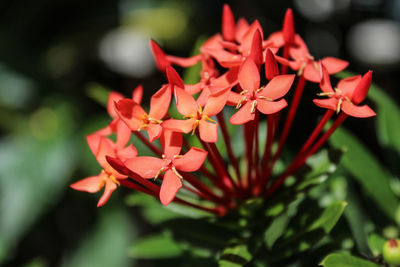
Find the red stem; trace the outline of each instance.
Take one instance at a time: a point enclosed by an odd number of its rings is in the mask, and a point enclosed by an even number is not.
[[[238,162],[235,156],[234,155],[233,151],[229,134],[226,126],[224,117],[223,112],[221,112],[217,114],[217,118],[223,137],[227,150],[227,152],[230,162],[234,168],[237,178],[239,186],[239,187],[243,187],[239,168]]]
[[[203,197],[211,201],[222,204],[227,204],[227,201],[219,197],[205,185],[200,181],[199,181],[197,177],[194,176],[189,173],[184,173],[183,175],[184,179],[198,190],[207,197]]]
[[[216,186],[217,186],[222,190],[224,191],[227,196],[231,196],[232,192],[230,188],[231,184],[228,175],[227,175],[223,165],[217,160],[212,150],[208,144],[200,139],[198,132],[197,130],[196,132],[197,136],[203,147],[208,153],[208,159],[213,167],[218,177],[216,177],[212,180]]]
[[[311,155],[315,153],[326,141],[340,125],[344,122],[348,115],[341,113],[330,128],[323,135],[310,149],[303,157],[299,154],[297,159],[295,158],[287,169],[274,183],[268,190],[266,195],[269,196],[273,194],[287,178],[301,167]]]
[[[273,167],[280,155],[282,151],[292,125],[293,121],[295,117],[296,113],[306,82],[306,81],[303,76],[300,76],[299,80],[298,81],[294,96],[289,111],[283,130],[279,141],[278,148],[271,162],[267,175],[269,177],[273,168]]]
[[[246,147],[247,167],[247,184],[244,186],[246,187],[248,191],[250,191],[252,187],[251,175],[252,175],[253,150],[254,130],[254,121],[250,121],[244,125],[244,134],[246,142]]]
[[[122,179],[124,180],[118,180],[120,183],[120,185],[136,191],[139,191],[149,195],[156,196],[157,196],[157,193],[148,189],[144,187],[134,183],[126,179]]]
[[[285,45],[283,49],[283,57],[286,59],[290,58],[289,57],[289,45]],[[281,67],[281,74],[287,74],[288,70],[288,66],[282,64]]]
[[[140,140],[141,141],[150,149],[156,154],[159,156],[163,155],[162,154],[162,151],[153,144],[148,141],[141,133],[137,131],[133,131],[133,132]]]
[[[184,205],[188,206],[214,214],[219,216],[223,216],[226,212],[226,208],[220,206],[213,208],[204,207],[197,204],[191,203],[185,200],[175,197],[174,202]]]
[[[260,160],[259,149],[259,121],[260,115],[258,111],[256,111],[255,118],[255,127],[254,132],[255,138],[255,148],[253,168],[254,168],[256,174],[254,184],[257,184],[260,177],[259,160]],[[252,192],[254,189],[253,187]]]

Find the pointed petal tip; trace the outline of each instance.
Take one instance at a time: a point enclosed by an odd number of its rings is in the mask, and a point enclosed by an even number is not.
[[[284,18],[283,26],[282,30],[283,34],[283,36],[286,45],[289,45],[293,43],[295,34],[294,24],[294,20],[293,13],[292,9],[288,8],[286,11]]]
[[[166,73],[168,81],[171,85],[175,85],[183,89],[185,88],[183,81],[177,72],[172,66],[168,64],[166,67]]]
[[[222,21],[222,32],[223,38],[227,41],[234,41],[235,39],[235,21],[233,13],[229,5],[228,4],[224,4],[223,6]]]

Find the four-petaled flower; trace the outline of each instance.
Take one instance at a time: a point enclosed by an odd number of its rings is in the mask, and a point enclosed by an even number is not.
[[[361,79],[361,75],[350,77],[342,80],[338,82],[337,87],[333,89],[330,80],[327,70],[323,68],[324,75],[320,87],[323,92],[318,94],[320,96],[329,96],[329,99],[314,99],[313,101],[317,106],[333,110],[339,113],[341,109],[346,114],[350,116],[362,118],[370,117],[376,115],[374,111],[367,105],[358,106],[359,103],[363,101],[369,89],[371,83],[372,75],[371,71],[367,72]]]
[[[264,114],[272,114],[277,112],[287,106],[287,103],[284,99],[276,100],[283,97],[289,90],[293,82],[295,75],[278,75],[271,79],[269,83],[265,86],[260,87],[260,75],[257,66],[251,58],[248,58],[243,64],[238,75],[239,83],[243,90],[241,93],[230,92],[228,103],[236,105],[236,109],[240,109],[228,120],[233,124],[242,124],[255,119],[255,111],[257,110]]]
[[[198,170],[202,165],[207,156],[207,152],[199,148],[193,147],[184,155],[180,155],[182,143],[182,135],[183,134],[166,130],[161,137],[161,141],[164,153],[162,159],[158,158],[145,156],[143,157],[136,157],[128,160],[124,163],[129,169],[144,178],[148,179],[152,178],[157,179],[164,173],[164,175],[160,191],[160,199],[163,205],[167,205],[174,199],[177,192],[182,186],[183,175],[177,171],[186,172],[193,172]]]
[[[141,106],[132,99],[124,99],[120,100],[115,104],[117,112],[119,116],[128,126],[132,131],[136,131],[145,130],[148,132],[150,142],[151,142],[159,138],[162,132],[162,128],[160,125],[168,110],[171,98],[171,94],[170,92],[169,85],[165,85],[157,92],[152,96],[150,104],[150,112],[147,114]]]
[[[215,143],[218,138],[218,128],[217,124],[211,117],[219,113],[225,105],[228,98],[230,88],[222,89],[210,95],[204,108],[199,104],[196,101],[192,96],[185,91],[177,87],[175,90],[175,94],[177,109],[187,120],[182,120],[170,119],[162,123],[163,127],[179,132],[187,133],[191,132],[194,134],[198,126],[200,137],[204,142]]]
[[[97,205],[99,207],[104,205],[108,200],[119,184],[119,180],[129,178],[126,176],[121,174],[111,167],[107,161],[106,156],[117,158],[124,160],[136,157],[137,153],[136,148],[130,145],[123,149],[119,150],[113,142],[105,137],[95,134],[87,136],[87,141],[91,149],[102,169],[99,175],[85,178],[70,185],[73,189],[93,193],[100,191],[104,186],[105,188],[104,192]]]

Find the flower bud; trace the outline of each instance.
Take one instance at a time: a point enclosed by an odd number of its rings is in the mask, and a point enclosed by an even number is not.
[[[383,257],[386,262],[391,265],[398,266],[400,265],[400,240],[398,239],[390,239],[384,244],[383,249]]]

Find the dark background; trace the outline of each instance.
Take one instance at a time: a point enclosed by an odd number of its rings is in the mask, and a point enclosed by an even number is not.
[[[95,99],[99,98],[97,94],[104,87],[129,95],[131,90],[140,83],[144,85],[146,99],[167,81],[155,68],[148,44],[150,38],[157,40],[168,53],[181,56],[189,55],[198,36],[209,36],[219,31],[223,1],[206,0],[200,1],[167,1],[145,0],[97,1],[1,0],[0,5],[0,157],[0,264],[7,266],[128,266],[136,264],[127,258],[125,249],[138,236],[151,232],[151,228],[141,221],[140,211],[125,206],[123,196],[126,192],[114,194],[106,207],[97,210],[96,203],[99,196],[73,191],[67,185],[84,177],[97,174],[99,167],[86,145],[84,136],[104,125],[108,120],[105,109]],[[351,71],[363,73],[372,68],[374,81],[398,101],[400,93],[397,89],[400,58],[400,2],[395,0],[300,0],[296,1],[229,1],[236,18],[243,17],[250,21],[259,20],[266,34],[279,30],[286,8],[293,8],[297,32],[301,34],[314,57],[336,56],[349,61]],[[345,126],[352,128],[371,148],[376,147],[372,122],[349,120]],[[314,123],[302,115],[294,126],[294,131]],[[301,107],[311,113],[318,109],[303,102]],[[312,98],[317,91],[311,90],[305,94]],[[294,139],[289,145],[298,145]]]

